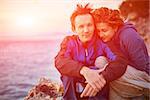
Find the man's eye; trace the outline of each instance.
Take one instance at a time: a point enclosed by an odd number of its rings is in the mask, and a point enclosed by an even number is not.
[[[100,31],[104,32],[107,32],[107,29],[103,29]]]
[[[92,24],[88,24],[88,27],[92,26]]]
[[[79,28],[83,28],[85,26],[82,25],[80,26],[79,27]]]

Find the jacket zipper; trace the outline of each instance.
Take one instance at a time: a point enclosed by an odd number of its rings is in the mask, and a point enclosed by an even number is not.
[[[86,65],[86,57],[88,56],[88,52],[86,48],[85,51],[85,60],[84,61]]]
[[[85,50],[85,56],[87,57],[88,56],[88,52],[86,48]]]

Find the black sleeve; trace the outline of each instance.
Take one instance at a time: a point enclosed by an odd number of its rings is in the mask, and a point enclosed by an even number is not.
[[[112,52],[116,55],[115,60],[109,62],[109,63],[106,68],[102,73],[102,74],[108,83],[109,82],[110,82],[119,78],[125,73],[128,63],[127,59],[125,57],[120,51],[120,50],[116,48],[114,44],[110,43],[108,43],[108,46]]]

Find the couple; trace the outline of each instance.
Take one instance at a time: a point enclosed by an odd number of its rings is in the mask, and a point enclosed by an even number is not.
[[[76,10],[72,14],[70,19],[71,21],[72,29],[77,35],[67,36],[61,44],[61,48],[55,59],[55,63],[56,67],[61,74],[61,78],[64,88],[64,92],[63,99],[66,100],[126,100],[130,100],[138,98],[143,99],[144,92],[150,88],[149,83],[149,59],[147,50],[145,45],[143,41],[139,36],[135,28],[130,24],[124,23],[120,16],[119,11],[110,9],[104,7],[97,9],[92,12],[91,8],[87,5],[84,7],[78,4]],[[102,56],[105,56],[108,62],[105,66],[104,70],[99,69],[101,66],[97,65],[98,61],[101,65],[101,60],[97,59]],[[81,91],[77,90],[77,88],[81,89],[81,87],[85,88]]]

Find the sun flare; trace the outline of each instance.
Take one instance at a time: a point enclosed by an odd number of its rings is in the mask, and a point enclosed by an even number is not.
[[[21,28],[23,27],[24,28],[32,28],[33,27],[35,23],[35,19],[31,16],[21,16],[17,17],[16,21],[16,25]]]
[[[0,40],[3,39],[10,39],[14,38],[15,39],[34,38],[40,38],[42,37],[47,39],[48,38],[54,38],[59,37],[57,38],[65,37],[63,36],[67,34],[65,33],[71,33],[70,17],[71,14],[74,10],[76,6],[76,4],[80,3],[83,4],[90,3],[95,8],[106,5],[112,7],[117,7],[117,5],[122,1],[120,0],[108,0],[110,1],[102,0],[77,0],[75,1],[67,0],[22,0],[0,0]],[[60,35],[56,34],[54,33],[61,33]]]

